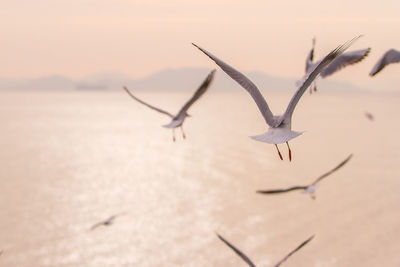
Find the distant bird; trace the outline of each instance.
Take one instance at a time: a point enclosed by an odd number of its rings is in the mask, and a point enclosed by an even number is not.
[[[120,213],[113,215],[108,218],[104,220],[94,224],[94,225],[91,226],[90,230],[93,230],[100,226],[109,226],[113,224],[115,219],[119,216],[124,215],[122,214],[127,214],[125,213]]]
[[[324,78],[332,74],[349,65],[355,64],[362,61],[366,57],[367,57],[370,52],[371,48],[365,48],[367,49],[355,50],[357,51],[346,52],[337,57],[332,63],[321,71],[320,76]],[[312,43],[312,48],[306,60],[306,67],[305,71],[307,76],[321,61],[321,60],[313,62],[314,56],[315,38],[313,38]],[[310,88],[310,93],[313,91],[317,91],[316,80]]]
[[[246,255],[233,245],[221,236],[222,235],[217,234],[218,238],[222,241],[228,246],[240,257],[251,267],[255,267],[256,266]],[[284,262],[292,255],[304,246],[314,238],[314,235],[313,235],[303,242],[293,250],[277,263],[273,266],[276,267],[278,267]]]
[[[185,103],[185,104],[179,111],[175,116],[168,112],[153,106],[141,100],[132,94],[126,86],[124,89],[133,99],[150,108],[166,115],[170,117],[173,120],[168,124],[162,126],[168,128],[172,128],[173,132],[173,141],[175,142],[176,138],[175,137],[175,128],[180,127],[182,135],[185,140],[186,136],[183,130],[183,124],[186,118],[191,116],[187,112],[191,105],[203,95],[207,90],[213,79],[215,74],[215,70],[212,70],[200,86],[196,91],[190,100]]]
[[[323,179],[336,171],[342,167],[351,159],[352,155],[352,154],[347,157],[347,158],[334,168],[326,173],[320,176],[314,181],[311,184],[302,186],[294,186],[289,188],[283,189],[264,190],[260,190],[256,191],[257,193],[264,194],[271,194],[284,193],[297,190],[304,190],[304,193],[310,194],[311,198],[315,200],[315,192],[317,183],[321,181]]]
[[[263,134],[250,137],[255,140],[268,143],[275,145],[281,160],[283,159],[278,147],[277,144],[286,143],[289,151],[289,159],[291,162],[291,152],[288,141],[302,134],[302,132],[291,131],[291,123],[292,115],[297,104],[307,88],[311,85],[312,81],[316,78],[318,74],[336,58],[340,55],[356,40],[361,36],[359,36],[344,44],[338,47],[331,52],[322,60],[319,63],[309,75],[302,85],[298,89],[290,101],[284,114],[279,116],[274,116],[269,107],[266,101],[261,94],[258,88],[244,75],[216,57],[207,51],[194,44],[193,45],[203,52],[210,58],[227,74],[249,92],[253,99],[255,101],[269,128],[267,132]]]
[[[367,118],[371,121],[375,120],[374,119],[374,118],[373,114],[369,112],[366,112],[364,113]]]
[[[390,49],[380,58],[371,71],[369,75],[372,76],[374,76],[379,72],[386,66],[393,63],[397,63],[400,62],[400,51],[398,51],[394,49]]]

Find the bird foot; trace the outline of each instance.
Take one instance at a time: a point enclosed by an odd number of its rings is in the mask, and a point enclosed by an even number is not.
[[[275,146],[277,150],[279,156],[282,161],[283,159],[282,154],[281,154],[277,145],[275,143]]]
[[[289,157],[289,161],[291,161],[292,157],[291,150],[289,146],[288,142],[286,142],[288,149]]]

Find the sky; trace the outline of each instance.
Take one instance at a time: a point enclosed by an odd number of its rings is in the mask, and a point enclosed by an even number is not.
[[[374,79],[367,76],[375,63],[385,51],[391,48],[400,49],[400,15],[400,0],[364,1],[326,1],[322,0],[284,1],[272,1],[250,0],[245,1],[207,0],[186,1],[182,0],[142,0],[138,1],[118,0],[3,0],[0,12],[0,57],[3,65],[0,78],[32,78],[50,75],[61,75],[73,78],[81,78],[95,73],[112,72],[123,73],[135,78],[141,78],[167,68],[200,67],[217,67],[190,43],[194,42],[241,71],[260,71],[280,77],[299,77],[303,75],[305,59],[311,47],[311,38],[316,37],[315,58],[322,57],[335,47],[360,34],[365,35],[348,50],[371,47],[372,51],[369,57],[358,65],[345,69],[330,78],[340,81],[346,81],[362,87],[372,87],[393,88],[400,83],[400,65],[387,68]]]

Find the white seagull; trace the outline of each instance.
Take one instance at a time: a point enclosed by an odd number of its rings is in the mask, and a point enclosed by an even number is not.
[[[242,252],[232,244],[222,237],[221,235],[217,234],[218,238],[222,241],[228,246],[240,257],[251,267],[256,267],[256,265]],[[314,235],[303,241],[303,242],[288,254],[277,263],[273,266],[276,267],[278,267],[284,262],[293,254],[303,247],[304,246],[314,238]]]
[[[349,52],[346,52],[337,57],[332,63],[321,71],[320,76],[323,78],[329,76],[343,68],[349,65],[355,64],[362,61],[366,57],[367,57],[370,52],[371,48],[367,48],[365,49],[357,50]],[[313,62],[314,56],[315,38],[313,38],[312,43],[312,48],[308,55],[306,62],[306,67],[305,71],[307,76],[321,61],[321,60]],[[310,93],[317,90],[316,82],[314,81],[313,85],[310,89]]]
[[[244,75],[216,57],[207,51],[194,44],[194,45],[209,57],[227,74],[249,92],[253,99],[255,101],[269,128],[267,132],[261,135],[251,136],[254,140],[269,143],[275,145],[281,160],[284,160],[278,148],[277,144],[286,143],[289,151],[289,159],[291,162],[291,150],[289,146],[288,141],[302,134],[302,132],[296,132],[291,130],[291,121],[294,110],[301,97],[312,82],[323,69],[336,58],[340,55],[356,40],[361,36],[359,36],[340,46],[339,46],[331,52],[322,60],[319,63],[308,76],[303,83],[298,89],[290,101],[284,114],[279,116],[273,115],[266,101],[263,97],[258,88]]]
[[[126,213],[119,213],[114,215],[113,215],[108,218],[104,220],[94,224],[94,225],[91,226],[90,230],[93,230],[100,226],[109,226],[113,224],[115,219],[119,216],[120,216]]]
[[[352,154],[347,157],[347,158],[334,168],[326,173],[322,175],[315,180],[311,184],[302,186],[294,186],[284,189],[261,190],[256,191],[257,193],[264,194],[271,194],[284,193],[296,190],[303,190],[304,193],[310,194],[311,198],[315,199],[316,184],[319,182],[323,179],[336,171],[342,167],[351,159],[352,155]]]
[[[397,63],[400,62],[400,51],[398,51],[394,49],[390,49],[380,58],[371,71],[369,75],[372,76],[374,76],[379,72],[386,66],[393,63]]]
[[[186,118],[191,116],[187,112],[191,105],[199,99],[207,90],[213,79],[215,74],[215,70],[212,70],[191,98],[185,104],[179,111],[175,116],[170,113],[166,111],[151,105],[141,100],[132,94],[127,87],[123,87],[124,89],[133,99],[146,106],[170,117],[173,120],[168,124],[162,126],[168,128],[172,128],[173,132],[173,141],[175,142],[176,138],[175,137],[175,128],[180,127],[182,134],[183,138],[186,138],[185,134],[183,130],[183,124]]]

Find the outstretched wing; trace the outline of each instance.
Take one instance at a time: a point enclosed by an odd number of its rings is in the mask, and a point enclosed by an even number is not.
[[[91,226],[90,230],[93,230],[102,225],[104,225],[104,221],[100,221],[102,222],[99,222]]]
[[[390,49],[380,58],[371,71],[369,75],[372,76],[376,75],[379,72],[388,64],[400,62],[400,51],[398,51],[394,49]]]
[[[132,94],[127,87],[124,86],[123,88],[133,99],[146,106],[150,108],[166,115],[172,118],[175,117],[170,113],[168,112],[151,105],[141,100]]]
[[[188,110],[193,103],[197,100],[206,92],[209,87],[209,86],[213,80],[215,73],[216,70],[212,70],[200,86],[196,91],[189,101],[183,106],[179,112],[178,111],[177,117]]]
[[[242,252],[234,246],[229,242],[222,237],[221,235],[217,234],[218,238],[222,241],[228,246],[239,256],[251,267],[255,267],[255,264]]]
[[[227,64],[214,56],[212,54],[196,45],[197,44],[191,43],[200,50],[215,62],[219,66],[220,66],[222,70],[249,92],[253,99],[256,103],[267,124],[271,126],[276,126],[279,124],[273,119],[273,115],[267,103],[261,94],[258,88],[244,75]]]
[[[288,106],[281,120],[290,121],[295,108],[301,97],[314,80],[325,67],[329,65],[332,61],[340,55],[357,40],[362,36],[358,36],[349,41],[343,45],[339,46],[328,54],[316,67],[308,76],[304,82],[296,92],[290,101]]]
[[[273,194],[284,193],[296,190],[304,190],[308,187],[304,186],[296,186],[285,189],[281,189],[263,190],[257,190],[256,193],[265,194]]]
[[[371,50],[371,48],[365,48],[367,49],[363,49],[344,53],[339,56],[328,65],[322,72],[321,70],[321,77],[326,77],[343,68],[349,65],[355,64],[362,61],[365,57],[367,57]]]
[[[315,185],[324,178],[328,176],[342,167],[350,160],[353,155],[354,154],[350,154],[347,158],[334,168],[326,173],[317,178],[312,184],[313,185]]]
[[[301,244],[288,254],[280,261],[274,266],[277,267],[278,267],[284,262],[293,254],[303,247],[304,246],[314,238],[314,235],[312,236],[303,242]]]

